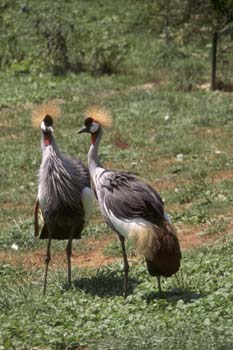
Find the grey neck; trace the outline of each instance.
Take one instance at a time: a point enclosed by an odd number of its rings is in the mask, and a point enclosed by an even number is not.
[[[95,140],[94,143],[92,143],[89,149],[88,156],[88,165],[90,174],[93,175],[97,167],[102,167],[98,155],[98,150],[99,144],[103,134],[102,128],[100,127],[95,136]]]
[[[48,146],[45,145],[45,136],[42,131],[41,142],[41,146],[43,156],[49,148],[50,150],[52,146],[53,152],[54,150],[57,155],[61,153],[60,152],[54,138],[53,134],[51,134],[50,139],[50,145]]]

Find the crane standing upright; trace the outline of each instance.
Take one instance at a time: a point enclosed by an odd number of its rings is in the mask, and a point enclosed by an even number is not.
[[[52,103],[48,103],[40,106],[32,112],[32,119],[33,127],[41,127],[41,135],[42,161],[39,172],[39,176],[38,194],[34,213],[35,237],[39,236],[38,215],[38,211],[40,206],[44,220],[44,224],[39,237],[41,239],[48,239],[47,251],[45,260],[46,266],[45,272],[43,294],[46,291],[48,268],[49,263],[51,259],[50,249],[51,245],[51,239],[64,240],[68,240],[66,249],[68,269],[68,287],[71,287],[71,267],[72,239],[81,239],[81,232],[91,216],[93,199],[93,193],[90,187],[90,180],[88,170],[79,159],[73,159],[62,154],[59,149],[55,141],[53,134],[53,120],[60,116],[60,110],[57,104]]]
[[[107,111],[96,108],[92,108],[86,112],[85,125],[78,133],[90,133],[92,142],[88,154],[88,167],[100,208],[102,214],[107,224],[118,234],[121,244],[124,262],[124,276],[123,291],[125,298],[127,295],[128,275],[129,267],[125,246],[125,238],[131,239],[137,251],[145,257],[147,265],[148,271],[151,275],[157,277],[159,292],[161,292],[160,276],[169,277],[177,272],[180,266],[181,252],[179,242],[174,228],[164,210],[163,201],[157,192],[150,186],[131,174],[107,169],[101,165],[98,155],[98,147],[103,134],[103,128],[110,128],[112,123],[111,117]]]

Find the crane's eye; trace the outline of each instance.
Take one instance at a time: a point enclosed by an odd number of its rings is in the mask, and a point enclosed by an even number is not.
[[[99,124],[93,121],[91,125],[90,130],[91,133],[95,133],[99,128]]]

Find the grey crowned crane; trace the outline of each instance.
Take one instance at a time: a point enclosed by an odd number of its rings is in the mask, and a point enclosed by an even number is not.
[[[103,128],[110,128],[112,124],[111,117],[107,111],[96,108],[87,110],[84,123],[85,125],[78,133],[91,133],[91,145],[88,154],[88,165],[91,178],[94,185],[94,189],[100,208],[100,210],[107,224],[118,234],[121,244],[124,263],[123,267],[124,273],[123,293],[126,298],[127,294],[128,275],[129,267],[125,246],[125,238],[132,240],[137,252],[145,257],[148,270],[151,276],[157,276],[159,292],[161,292],[160,276],[169,277],[179,271],[181,256],[181,252],[179,242],[174,228],[164,210],[163,202],[160,196],[153,188],[136,177],[132,174],[108,169],[104,168],[101,164],[98,155],[98,147],[103,134]]]
[[[60,151],[55,141],[53,134],[53,120],[59,117],[60,113],[59,107],[53,103],[48,103],[40,106],[32,112],[32,119],[33,127],[41,127],[41,138],[42,160],[39,172],[39,178],[38,193],[34,215],[34,219],[35,237],[42,239],[48,239],[47,251],[45,261],[46,265],[43,291],[45,294],[47,282],[48,266],[51,259],[50,248],[52,239],[61,240],[68,240],[66,249],[68,269],[68,287],[71,287],[71,267],[72,239],[81,239],[81,232],[91,216],[93,199],[93,193],[90,187],[90,181],[89,174],[87,169],[80,160],[71,158],[63,155]],[[39,236],[38,213],[40,207],[44,221],[43,227]]]

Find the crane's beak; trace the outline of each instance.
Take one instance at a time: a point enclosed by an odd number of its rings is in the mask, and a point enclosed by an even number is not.
[[[78,134],[84,133],[88,133],[90,131],[86,128],[88,127],[84,127],[80,129],[77,133]]]

